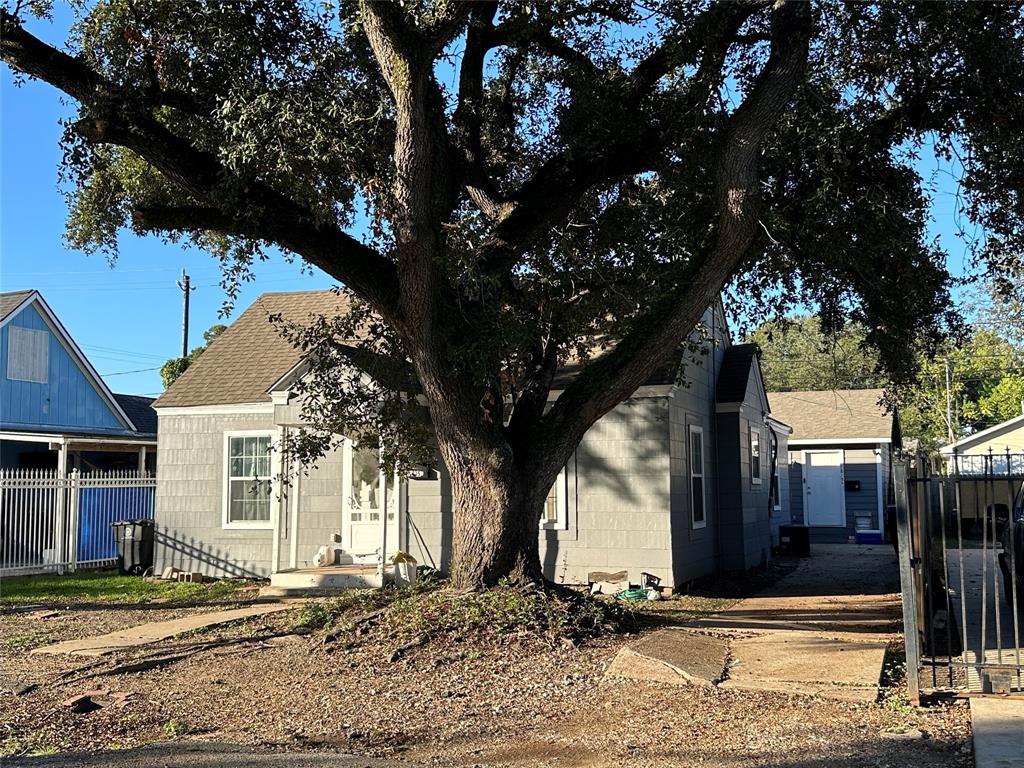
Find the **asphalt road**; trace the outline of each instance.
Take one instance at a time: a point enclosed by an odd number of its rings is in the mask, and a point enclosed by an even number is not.
[[[289,752],[279,753],[261,751],[235,745],[208,743],[165,743],[140,748],[96,753],[66,753],[52,756],[15,758],[2,761],[4,768],[95,768],[358,768],[412,768],[411,764],[332,753]]]

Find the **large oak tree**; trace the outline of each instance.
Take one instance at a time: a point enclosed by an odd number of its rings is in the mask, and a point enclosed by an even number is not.
[[[378,434],[387,448],[418,430],[414,402],[425,403],[433,438],[451,476],[454,506],[453,577],[461,585],[540,579],[537,528],[546,493],[587,429],[663,366],[674,364],[705,310],[727,286],[749,311],[799,303],[859,321],[894,377],[910,375],[913,340],[938,333],[950,303],[944,256],[924,235],[932,194],[914,170],[919,151],[957,157],[967,215],[986,228],[975,254],[975,269],[1013,288],[1020,269],[1024,178],[1024,33],[1020,3],[776,1],[553,0],[549,2],[389,2],[102,0],[80,4],[80,21],[64,43],[45,42],[25,29],[29,13],[47,13],[46,0],[5,2],[0,54],[14,72],[51,83],[78,103],[65,137],[72,245],[113,250],[121,227],[190,239],[221,257],[230,282],[273,247],[323,269],[354,296],[352,315],[285,330],[309,353],[307,450],[323,450],[333,433]],[[555,388],[556,373],[570,360],[577,375]]]

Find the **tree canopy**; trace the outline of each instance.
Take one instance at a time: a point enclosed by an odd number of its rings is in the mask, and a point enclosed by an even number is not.
[[[165,388],[169,387],[177,378],[181,376],[210,344],[228,328],[224,324],[215,324],[203,332],[204,344],[191,350],[187,356],[168,359],[160,368],[159,372]]]
[[[949,442],[1021,414],[1024,397],[1024,345],[1017,343],[1013,319],[1005,317],[994,330],[983,318],[990,318],[997,303],[981,307],[974,314],[981,323],[943,341],[934,349],[915,352],[918,373],[914,380],[896,384],[881,370],[878,354],[867,345],[865,329],[854,323],[824,334],[818,317],[800,316],[762,325],[749,338],[761,348],[761,365],[767,389],[782,391],[879,388],[887,387],[889,404],[899,409],[902,435],[919,440],[925,450],[933,450]],[[1024,318],[1017,317],[1016,326],[1024,322]]]
[[[553,2],[385,2],[102,0],[78,3],[81,19],[64,45],[41,41],[24,28],[27,14],[47,12],[48,3],[5,1],[0,55],[15,72],[44,80],[75,99],[79,113],[66,124],[64,170],[69,192],[68,240],[76,247],[114,252],[121,228],[191,240],[219,257],[231,284],[275,248],[326,271],[354,298],[352,317],[324,319],[317,329],[286,329],[314,362],[306,411],[311,456],[342,434],[378,435],[390,453],[418,423],[416,402],[426,404],[433,436],[453,480],[455,569],[464,583],[488,583],[509,573],[538,577],[536,525],[546,491],[586,430],[671,360],[726,285],[753,311],[778,313],[797,303],[815,308],[828,329],[846,318],[860,323],[889,375],[901,381],[913,375],[915,342],[938,340],[951,309],[945,255],[925,235],[932,194],[914,168],[923,150],[959,158],[966,215],[987,233],[975,250],[973,271],[1019,291],[1024,213],[1024,26],[1020,3],[845,2],[557,0]],[[580,363],[575,379],[554,393],[555,372],[569,360]],[[375,380],[362,397],[351,392],[368,378],[346,373],[355,362]]]

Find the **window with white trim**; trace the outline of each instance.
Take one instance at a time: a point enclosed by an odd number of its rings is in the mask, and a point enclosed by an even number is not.
[[[761,434],[760,429],[753,427],[750,430],[750,455],[751,481],[753,485],[760,485],[762,472],[761,459]]]
[[[688,427],[689,441],[690,506],[691,514],[691,524],[694,529],[704,528],[707,523],[706,517],[705,474],[705,456],[703,434],[703,429],[695,424]]]
[[[566,469],[564,466],[559,473],[546,499],[540,527],[544,529],[552,529],[565,530],[568,526],[568,481]]]
[[[233,527],[271,527],[271,516],[270,512],[272,491],[271,456],[272,435],[268,433],[227,433],[225,437],[226,449],[225,525]]]
[[[48,331],[13,326],[9,326],[7,365],[7,378],[13,380],[40,383],[48,383],[48,363],[49,335]]]

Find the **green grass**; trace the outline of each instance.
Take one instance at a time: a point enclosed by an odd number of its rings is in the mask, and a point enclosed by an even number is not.
[[[0,583],[0,605],[29,604],[65,604],[85,602],[143,604],[154,598],[163,598],[175,603],[201,602],[228,599],[235,595],[244,582],[227,580],[205,583],[149,582],[140,577],[122,576],[115,572],[101,571],[59,575],[50,574],[5,578]]]

